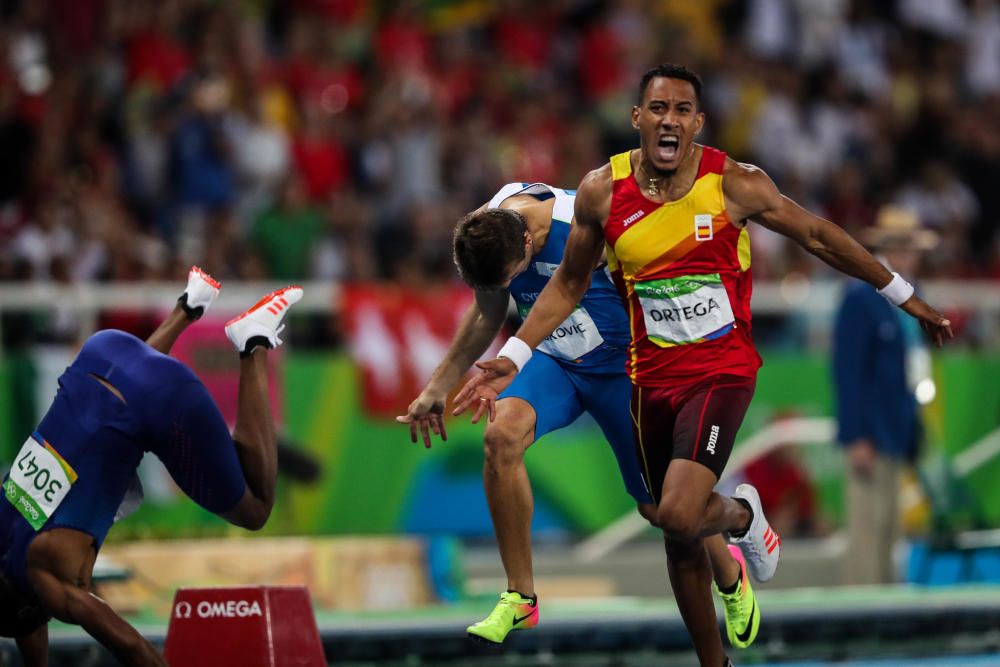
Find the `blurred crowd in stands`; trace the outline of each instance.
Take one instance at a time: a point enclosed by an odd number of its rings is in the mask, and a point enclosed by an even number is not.
[[[191,263],[200,263],[221,279],[392,280],[414,285],[456,279],[449,252],[453,222],[511,180],[539,181],[570,188],[611,154],[637,144],[628,118],[642,71],[659,62],[681,62],[703,75],[707,126],[700,139],[765,168],[788,195],[855,232],[870,224],[886,202],[909,206],[943,241],[927,258],[925,277],[1000,278],[1000,0],[620,0],[431,0],[0,0],[0,281],[98,282],[179,279]],[[759,278],[824,271],[781,239],[762,231],[754,238],[754,271]]]

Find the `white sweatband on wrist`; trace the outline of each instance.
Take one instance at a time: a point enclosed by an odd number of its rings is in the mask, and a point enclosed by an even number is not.
[[[513,335],[505,343],[496,356],[506,358],[513,362],[519,373],[532,356],[532,349],[522,340]]]
[[[910,298],[914,293],[914,287],[904,279],[897,273],[897,272],[893,272],[891,281],[884,287],[876,291],[895,306],[899,306]]]

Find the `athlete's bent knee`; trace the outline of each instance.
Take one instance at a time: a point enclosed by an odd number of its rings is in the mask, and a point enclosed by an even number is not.
[[[261,530],[266,524],[270,514],[270,507],[265,511],[255,512],[243,517],[243,521],[241,527],[249,531],[253,531],[255,532]]]
[[[692,512],[682,506],[673,505],[664,503],[659,506],[657,513],[657,525],[661,528],[668,539],[684,542],[690,542],[700,537],[700,526],[701,520],[697,513]]]
[[[523,436],[517,433],[517,430],[505,424],[493,423],[488,426],[484,435],[484,455],[487,466],[494,470],[505,468],[519,464],[523,459],[524,453]]]
[[[639,514],[651,524],[654,528],[660,528],[660,524],[659,520],[657,507],[651,503],[638,503],[637,507]]]
[[[239,503],[232,509],[221,514],[222,518],[239,527],[251,531],[259,531],[265,526],[273,507],[273,502],[266,502],[256,498],[248,491]]]
[[[666,535],[665,544],[666,553],[669,560],[675,564],[683,564],[695,562],[702,558],[706,558],[706,553],[703,539],[696,539],[692,540],[682,539],[675,539]]]

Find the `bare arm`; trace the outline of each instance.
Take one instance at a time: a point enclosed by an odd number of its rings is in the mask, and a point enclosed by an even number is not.
[[[505,319],[509,297],[507,290],[477,290],[474,303],[470,305],[463,317],[445,357],[435,370],[421,394],[409,405],[407,414],[396,417],[397,422],[410,424],[411,442],[417,442],[419,430],[426,448],[432,446],[428,427],[436,434],[447,440],[443,419],[444,404],[448,393],[466,371],[487,349],[500,330]]]
[[[806,210],[780,192],[768,176],[759,168],[729,161],[724,175],[723,186],[727,210],[734,221],[750,220],[793,240],[806,250],[840,272],[865,281],[877,289],[885,288],[893,278],[892,274],[859,243],[838,226]],[[900,306],[908,313],[920,321],[921,326],[933,336],[940,347],[945,337],[951,338],[950,322],[916,296],[912,296]]]
[[[587,174],[577,191],[574,212],[574,223],[571,228],[560,265],[542,291],[516,335],[532,350],[570,315],[589,287],[594,269],[601,262],[604,249],[603,227],[608,215],[610,205],[612,182],[610,166],[606,166]],[[468,381],[456,397],[454,415],[460,414],[475,404],[477,408],[471,420],[475,423],[479,420],[485,405],[489,407],[491,421],[494,416],[491,399],[510,383],[518,370],[514,362],[504,356],[475,364],[482,371]]]
[[[476,291],[474,302],[467,310],[444,358],[432,375],[427,386],[436,390],[446,392],[451,389],[468,369],[488,348],[499,332],[505,320],[509,301],[509,294],[506,290]]]
[[[29,634],[16,638],[15,641],[24,663],[25,667],[46,667],[48,664],[48,623],[44,623]]]
[[[151,644],[134,628],[123,619],[104,601],[80,587],[61,580],[46,570],[33,568],[30,573],[31,581],[42,603],[55,617],[64,622],[77,624],[113,653],[123,664],[136,667],[167,667],[167,663]]]
[[[838,226],[808,211],[781,193],[765,172],[751,165],[731,163],[727,167],[723,182],[727,209],[734,220],[748,219],[793,240],[806,250],[839,271],[867,282],[878,289],[886,286],[892,278],[891,273],[860,244]]]

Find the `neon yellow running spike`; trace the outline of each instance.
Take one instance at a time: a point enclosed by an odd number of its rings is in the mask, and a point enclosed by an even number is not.
[[[723,602],[727,634],[730,644],[737,648],[746,648],[752,644],[758,633],[760,622],[760,612],[747,572],[741,550],[737,546],[729,545],[729,550],[740,565],[741,573],[738,588],[733,594],[724,594],[716,588]]]
[[[467,628],[467,632],[471,638],[498,644],[502,643],[510,631],[531,628],[537,626],[539,619],[539,612],[537,599],[526,598],[515,592],[506,592],[501,594],[499,602],[487,618]]]

